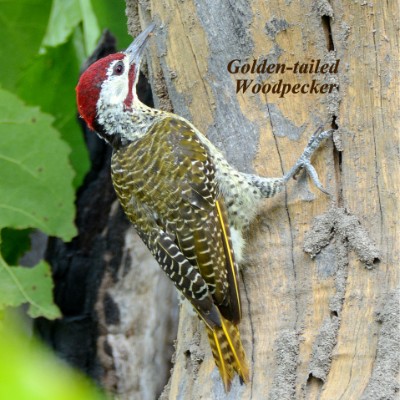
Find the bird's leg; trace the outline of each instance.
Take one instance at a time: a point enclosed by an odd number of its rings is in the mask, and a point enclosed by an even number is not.
[[[281,192],[289,180],[294,177],[304,168],[316,186],[324,193],[329,194],[323,187],[319,180],[317,172],[311,164],[310,160],[313,154],[323,140],[330,136],[332,134],[332,130],[323,132],[321,126],[311,137],[303,153],[292,168],[283,177],[273,178],[262,177],[251,174],[242,174],[251,185],[257,187],[262,198],[270,198]]]
[[[322,127],[319,127],[312,136],[302,154],[295,164],[282,178],[284,183],[287,183],[291,178],[295,178],[298,173],[304,168],[306,172],[309,175],[316,187],[324,193],[329,195],[329,192],[325,189],[323,187],[320,181],[317,173],[315,169],[311,163],[311,157],[322,141],[332,135],[333,130],[322,131]]]

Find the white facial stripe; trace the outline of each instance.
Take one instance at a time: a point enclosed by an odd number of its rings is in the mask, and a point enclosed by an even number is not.
[[[129,62],[128,57],[125,57],[121,60],[114,60],[110,65],[107,71],[107,79],[104,80],[102,84],[101,89],[99,101],[102,100],[104,105],[106,104],[111,105],[116,105],[123,102],[128,94],[128,84]],[[125,67],[123,75],[114,75],[113,72],[114,66],[121,61],[123,62]]]
[[[129,57],[127,56],[122,59],[111,62],[107,70],[106,77],[102,83],[99,98],[96,105],[97,111],[97,122],[104,127],[104,130],[109,136],[123,131],[126,118],[128,117],[124,111],[124,101],[128,95],[129,85]],[[122,75],[114,75],[114,68],[117,63],[123,61],[125,69]]]

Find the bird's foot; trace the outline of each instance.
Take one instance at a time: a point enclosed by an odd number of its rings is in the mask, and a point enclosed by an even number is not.
[[[324,193],[329,195],[330,194],[322,185],[319,179],[317,172],[311,163],[311,157],[322,141],[332,135],[333,131],[334,130],[322,131],[322,127],[319,127],[312,136],[309,141],[303,153],[289,172],[284,175],[283,180],[286,184],[291,178],[295,178],[298,173],[303,169],[305,170],[312,180],[316,187]]]

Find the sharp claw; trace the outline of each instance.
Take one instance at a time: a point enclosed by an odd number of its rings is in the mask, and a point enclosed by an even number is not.
[[[331,193],[329,191],[322,187],[319,188],[320,190],[321,191],[328,196],[331,196]]]
[[[285,182],[292,178],[296,179],[296,177],[300,170],[305,169],[307,173],[310,177],[317,188],[327,195],[331,195],[322,185],[319,180],[318,175],[315,169],[312,165],[310,159],[314,152],[318,147],[323,140],[328,137],[332,135],[333,130],[326,131],[322,131],[322,127],[319,127],[314,133],[311,137],[306,148],[303,153],[299,159],[293,167],[288,173],[284,175],[283,180]]]
[[[319,179],[318,174],[314,167],[309,163],[308,163],[304,165],[304,167],[312,180],[314,184],[319,190],[328,195],[330,195],[330,193],[324,188]]]

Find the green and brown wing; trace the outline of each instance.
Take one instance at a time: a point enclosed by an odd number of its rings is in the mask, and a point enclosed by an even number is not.
[[[213,301],[225,318],[237,323],[241,316],[239,291],[237,281],[237,269],[234,259],[223,199],[219,194],[215,176],[215,168],[205,147],[191,126],[184,121],[173,117],[167,117],[154,124],[146,136],[114,152],[112,164],[113,180],[118,196],[127,214],[144,240],[151,250],[155,245],[160,253],[155,255],[160,264],[165,260],[173,258],[167,251],[159,249],[160,243],[154,237],[169,238],[178,251],[206,283]],[[179,263],[175,263],[176,268],[167,273],[179,280],[184,273],[179,268]]]

